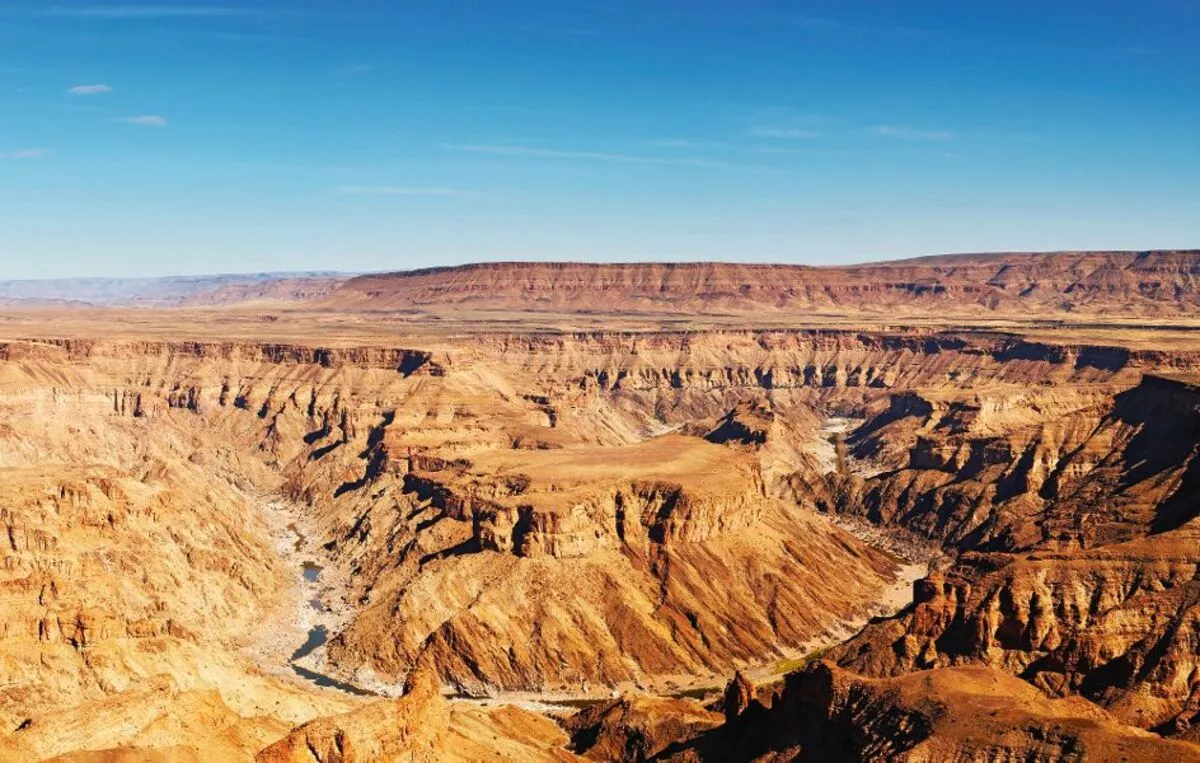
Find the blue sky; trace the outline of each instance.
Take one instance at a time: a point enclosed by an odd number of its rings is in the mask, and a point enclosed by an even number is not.
[[[6,1],[0,7],[0,278],[160,274],[310,269],[381,270],[496,259],[776,261],[827,264],[956,251],[1200,247],[1200,4],[1192,0],[1013,2],[807,2],[707,0],[493,0],[489,2],[325,0],[111,3]]]

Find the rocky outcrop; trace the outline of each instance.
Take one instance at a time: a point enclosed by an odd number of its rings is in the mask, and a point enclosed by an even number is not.
[[[403,698],[394,702],[380,702],[344,715],[315,720],[294,730],[284,738],[259,752],[255,759],[259,763],[351,763],[386,760],[441,760],[447,751],[451,713],[449,704],[440,694],[440,686],[434,674],[425,670],[413,672],[406,685]]]
[[[1200,386],[1164,376],[1147,375],[1138,385],[1114,395],[1102,389],[1019,391],[923,398],[911,392],[892,396],[889,405],[850,435],[850,454],[882,474],[844,480],[827,500],[840,511],[861,515],[877,523],[898,525],[964,550],[1015,550],[1035,548],[1090,548],[1120,542],[1177,527],[1196,516],[1200,484]]]
[[[913,608],[895,618],[874,624],[831,654],[841,665],[871,676],[893,676],[930,668],[984,663],[1020,676],[1054,696],[1082,695],[1108,708],[1125,723],[1186,736],[1197,716],[1200,668],[1196,660],[1197,519],[1200,515],[1200,386],[1178,378],[1148,374],[1138,385],[1112,395],[1085,388],[1072,398],[1057,390],[961,395],[896,395],[851,436],[853,455],[889,470],[866,478],[851,476],[841,481],[827,505],[933,538],[964,552],[950,568],[916,584]]]
[[[1196,650],[1200,612],[1197,585],[1200,562],[1193,552],[1200,539],[1200,529],[1192,525],[1170,533],[1077,554],[1043,552],[1020,555],[965,555],[949,571],[917,582],[912,610],[890,620],[874,624],[829,655],[840,664],[868,675],[894,675],[939,666],[988,664],[1022,677],[1056,697],[1078,693],[1104,706],[1128,724],[1176,733],[1188,731],[1197,714],[1196,696],[1200,693],[1200,653]]]
[[[440,686],[433,672],[420,668],[409,677],[403,698],[389,702],[377,702],[343,715],[318,719],[293,730],[287,736],[260,751],[254,759],[259,763],[362,763],[397,760],[426,762],[526,760],[564,763],[579,759],[565,750],[567,739],[550,719],[512,707],[491,710],[456,707],[440,695]]]
[[[571,750],[589,759],[600,761],[627,761],[634,763],[659,759],[673,747],[717,727],[721,722],[721,715],[704,709],[696,703],[688,700],[629,695],[610,702],[604,702],[580,711],[562,723],[571,738]]]
[[[837,701],[818,706],[824,735],[866,755],[984,756],[993,734],[1000,754],[1057,755],[1095,741],[1071,721],[1065,731],[1042,717],[1076,718],[1063,704],[1009,717],[1022,731],[1010,740],[994,724],[962,737],[949,719],[995,710],[974,696],[930,710],[966,666],[990,668],[988,691],[1038,690],[1068,701],[1103,704],[1104,738],[1161,741],[1111,724],[1116,720],[1186,740],[1196,727],[1195,596],[1196,391],[1186,376],[1200,366],[1195,350],[1130,342],[1107,344],[979,331],[883,330],[493,331],[458,337],[437,329],[400,343],[198,340],[56,339],[0,342],[0,524],[0,653],[12,682],[0,689],[0,727],[41,756],[134,744],[150,723],[99,728],[91,702],[133,708],[151,676],[166,675],[178,694],[214,691],[227,709],[203,717],[236,731],[238,750],[260,750],[287,736],[271,755],[385,757],[391,749],[483,760],[500,748],[519,759],[569,755],[564,733],[523,713],[448,703],[359,700],[286,686],[249,668],[236,649],[289,590],[253,498],[281,494],[296,502],[333,578],[348,581],[329,640],[306,663],[324,674],[387,693],[423,664],[440,687],[480,696],[511,689],[609,697],[612,687],[672,692],[697,682],[719,687],[737,670],[763,669],[834,638],[842,621],[864,619],[900,565],[820,513],[841,514],[936,541],[961,558],[919,585],[917,604],[829,653],[844,672],[826,681]],[[633,701],[596,711],[573,732],[578,752],[600,757],[703,754],[702,742],[727,738],[696,705]],[[748,728],[776,705],[738,681],[725,728]],[[152,748],[197,737],[179,726],[190,699],[164,718]],[[925,684],[934,700],[904,694]]]
[[[726,687],[721,703],[721,707],[727,722],[732,722],[748,709],[755,698],[755,690],[753,685],[742,672],[738,671]]]
[[[1165,741],[1155,735],[1122,725],[1101,709],[1079,699],[1048,699],[1030,685],[1001,672],[984,668],[957,668],[925,671],[888,679],[869,679],[821,662],[787,677],[785,687],[769,709],[760,707],[680,746],[666,759],[684,761],[752,760],[775,761],[944,761],[1040,760],[1153,761],[1192,760],[1200,758],[1200,745]]]

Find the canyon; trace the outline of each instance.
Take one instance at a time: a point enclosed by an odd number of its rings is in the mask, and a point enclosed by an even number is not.
[[[660,760],[1200,760],[1200,251],[963,255],[840,268],[732,265],[502,263],[355,277],[319,275],[225,283],[139,306],[9,300],[0,316],[0,759],[77,761]]]

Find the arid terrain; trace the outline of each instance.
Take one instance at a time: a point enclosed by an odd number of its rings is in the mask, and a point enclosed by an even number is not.
[[[1200,760],[1200,251],[963,255],[858,266],[491,264],[355,277],[293,274],[151,286],[84,284],[0,288],[0,761],[753,760]]]

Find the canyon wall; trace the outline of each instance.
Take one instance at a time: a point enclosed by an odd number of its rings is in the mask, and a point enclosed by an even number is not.
[[[834,267],[721,263],[490,263],[355,277],[338,287],[323,304],[341,309],[390,309],[448,305],[511,310],[589,310],[608,312],[660,311],[699,314],[715,311],[846,310],[868,313],[899,309],[983,314],[997,312],[1030,313],[1097,313],[1114,310],[1143,316],[1192,314],[1200,305],[1200,251],[1022,253],[948,256]]]
[[[1087,698],[1105,722],[1189,738],[1195,703],[1196,386],[1200,353],[1038,341],[992,332],[732,331],[491,334],[466,338],[436,337],[389,345],[327,347],[281,343],[46,339],[0,342],[0,464],[5,470],[3,588],[7,612],[0,650],[17,669],[0,706],[14,739],[51,753],[101,733],[69,713],[98,702],[140,708],[179,695],[241,731],[221,749],[256,750],[315,717],[346,713],[345,723],[322,721],[271,754],[285,757],[307,738],[331,741],[387,726],[393,710],[359,711],[360,700],[309,695],[245,665],[236,650],[288,584],[252,507],[270,495],[299,505],[335,571],[347,580],[346,618],[319,655],[321,671],[364,687],[395,693],[420,664],[438,686],[475,695],[514,690],[588,694],[615,688],[668,692],[804,654],[870,613],[900,567],[897,558],[840,527],[849,518],[939,544],[958,560],[917,584],[915,605],[893,618],[877,621],[827,656],[869,695],[924,670],[984,669],[1057,697]],[[520,738],[559,739],[522,720]],[[459,719],[483,727],[499,721],[486,713]],[[1036,712],[1072,714],[1051,702]]]

